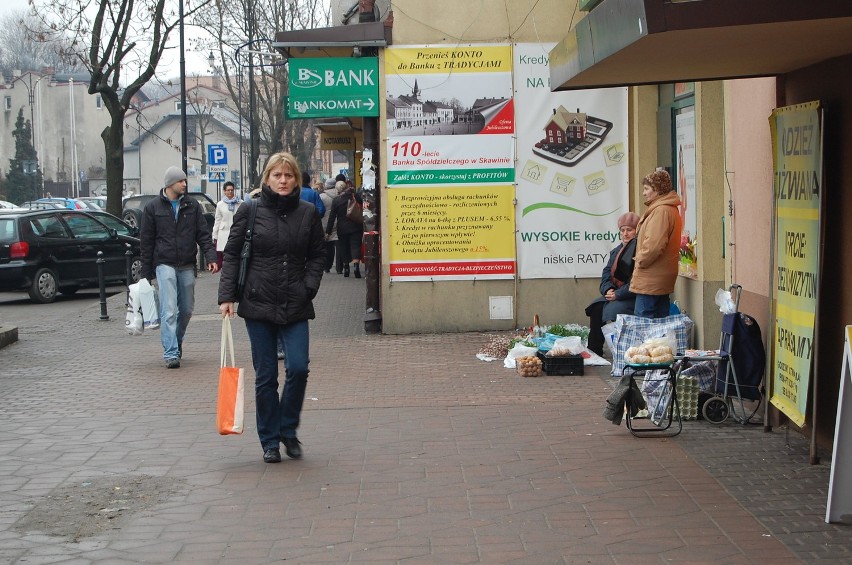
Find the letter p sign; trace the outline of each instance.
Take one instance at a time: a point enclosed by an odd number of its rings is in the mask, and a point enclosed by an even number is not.
[[[208,145],[208,163],[211,165],[228,165],[227,153],[227,149],[224,145],[218,144]]]

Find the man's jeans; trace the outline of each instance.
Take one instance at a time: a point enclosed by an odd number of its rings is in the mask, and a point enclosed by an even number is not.
[[[246,319],[245,321],[251,347],[252,359],[256,377],[255,386],[257,431],[263,449],[279,448],[279,442],[283,437],[295,438],[304,399],[309,369],[309,326],[307,321],[295,322],[291,324],[281,325],[258,320]],[[279,340],[283,343],[285,358],[285,381],[280,397],[278,393],[278,382],[279,371],[277,353]]]
[[[195,272],[193,268],[179,270],[167,265],[158,265],[155,271],[157,282],[160,306],[160,316],[161,320],[160,333],[164,352],[163,356],[165,360],[180,358],[182,345],[185,333],[193,312],[194,302]]]
[[[651,295],[637,294],[635,304],[634,315],[647,318],[664,318],[668,316],[670,312],[670,302],[669,295]]]

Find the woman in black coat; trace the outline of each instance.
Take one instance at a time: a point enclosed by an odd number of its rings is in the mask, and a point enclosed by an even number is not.
[[[636,242],[635,237],[639,216],[631,211],[618,217],[618,226],[621,239],[621,243],[611,250],[608,261],[602,272],[600,286],[600,295],[586,309],[586,313],[590,318],[590,331],[587,348],[599,355],[603,354],[604,339],[601,328],[604,324],[615,320],[618,314],[634,314],[635,294],[630,291],[629,283],[632,277]]]
[[[288,457],[301,458],[301,445],[296,435],[305,394],[309,361],[309,320],[315,317],[312,301],[319,289],[325,261],[325,240],[320,217],[313,204],[301,200],[299,183],[301,176],[298,164],[290,153],[278,153],[271,156],[263,172],[260,196],[237,209],[224,253],[224,259],[217,300],[223,317],[235,315],[234,302],[239,303],[236,313],[245,320],[250,342],[256,381],[255,386],[258,434],[264,453],[263,460],[269,463],[281,462],[280,443],[284,444]],[[242,296],[236,295],[241,253],[251,210],[255,205],[256,209],[250,255]],[[281,340],[285,350],[285,383],[279,397],[277,342]]]
[[[326,234],[330,235],[337,225],[337,252],[342,260],[344,277],[350,277],[350,263],[354,264],[354,278],[361,278],[360,266],[361,258],[361,247],[363,236],[363,223],[351,220],[347,216],[347,210],[351,201],[356,201],[362,205],[362,199],[352,188],[347,186],[334,198],[326,228]]]

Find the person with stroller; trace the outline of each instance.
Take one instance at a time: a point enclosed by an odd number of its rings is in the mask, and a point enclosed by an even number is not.
[[[673,292],[678,273],[680,239],[683,226],[679,212],[680,198],[674,190],[670,174],[663,169],[657,169],[643,179],[643,195],[647,209],[640,219],[637,228],[635,262],[630,288],[636,295],[634,315],[648,318],[662,318],[668,316],[670,311],[670,302],[669,295]]]
[[[636,245],[636,227],[639,221],[639,216],[631,211],[620,215],[617,221],[621,242],[611,250],[608,261],[602,271],[600,285],[600,295],[588,305],[585,311],[590,320],[590,332],[587,345],[588,349],[599,355],[603,355],[604,338],[602,332],[602,325],[615,320],[618,314],[633,314],[635,306],[635,295],[630,288],[630,282],[633,274]]]

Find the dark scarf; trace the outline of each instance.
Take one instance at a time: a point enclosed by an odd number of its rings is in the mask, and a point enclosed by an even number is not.
[[[621,248],[616,256],[611,268],[611,279],[618,289],[627,284],[632,276],[634,259],[636,247],[636,239],[635,237],[625,244],[622,244]]]
[[[300,200],[301,187],[297,187],[288,195],[281,195],[274,191],[267,185],[262,185],[261,195],[262,201],[265,205],[277,210],[281,210],[287,212],[291,211],[298,207]]]

